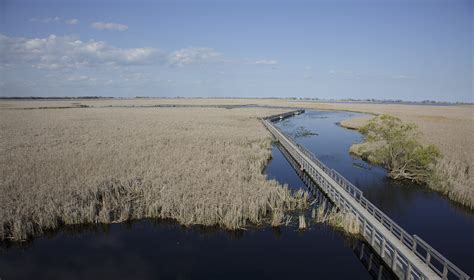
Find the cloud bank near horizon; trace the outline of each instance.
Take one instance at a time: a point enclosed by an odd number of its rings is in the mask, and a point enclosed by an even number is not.
[[[0,33],[0,44],[1,48],[0,63],[0,67],[4,68],[21,67],[30,67],[38,69],[54,70],[67,68],[76,69],[83,67],[90,67],[130,65],[166,65],[184,67],[184,66],[223,62],[225,61],[224,56],[213,48],[205,47],[195,47],[183,48],[175,51],[167,52],[158,48],[151,47],[129,48],[120,48],[109,44],[103,41],[97,41],[92,39],[87,41],[83,41],[76,37],[72,36],[57,36],[53,34],[43,38],[10,37]]]

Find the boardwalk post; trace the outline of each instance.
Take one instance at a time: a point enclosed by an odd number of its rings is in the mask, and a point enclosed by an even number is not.
[[[393,257],[391,265],[391,268],[394,272],[395,271],[395,267],[397,258],[398,257],[398,253],[396,249],[397,248],[394,248],[393,253]]]
[[[410,264],[408,262],[407,267],[405,274],[405,279],[408,280],[410,279],[411,273],[412,268]]]
[[[385,253],[385,238],[383,238],[382,241],[380,256],[383,258]]]
[[[376,279],[380,280],[382,279],[383,271],[383,264],[380,264],[378,274],[378,278]]]
[[[447,279],[448,271],[448,266],[447,262],[444,262],[443,269],[443,279]]]
[[[371,235],[370,245],[373,247],[374,246],[375,238],[375,228],[372,224]]]
[[[413,239],[412,251],[415,252],[416,252],[416,248],[417,244],[416,238]]]
[[[366,229],[366,221],[367,220],[363,219],[362,232],[363,237],[365,237]]]
[[[371,253],[369,258],[368,271],[370,271],[372,266],[373,254]]]

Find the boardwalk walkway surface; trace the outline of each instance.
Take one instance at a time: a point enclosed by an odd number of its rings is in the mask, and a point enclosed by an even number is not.
[[[333,169],[328,168],[310,152],[300,145],[274,125],[272,122],[305,112],[302,110],[297,110],[282,114],[271,116],[261,120],[266,127],[300,166],[319,186],[328,197],[339,209],[354,214],[361,226],[361,234],[368,243],[400,279],[472,279],[456,266],[416,235],[409,234],[363,196],[361,191]]]

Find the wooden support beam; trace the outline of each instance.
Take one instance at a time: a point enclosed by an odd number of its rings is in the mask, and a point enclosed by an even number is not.
[[[369,258],[368,271],[370,271],[372,266],[373,256],[373,254],[371,253]]]
[[[383,271],[383,264],[380,264],[378,274],[378,278],[376,279],[380,280],[382,279]]]

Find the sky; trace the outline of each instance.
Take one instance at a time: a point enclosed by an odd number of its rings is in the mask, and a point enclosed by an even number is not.
[[[262,0],[182,1],[52,1],[0,0],[0,96],[100,96],[131,97],[140,96],[163,97],[291,97],[333,99],[400,99],[410,101],[427,100],[473,102],[473,37],[474,1],[448,0],[439,1],[415,0],[343,1],[266,1]]]

